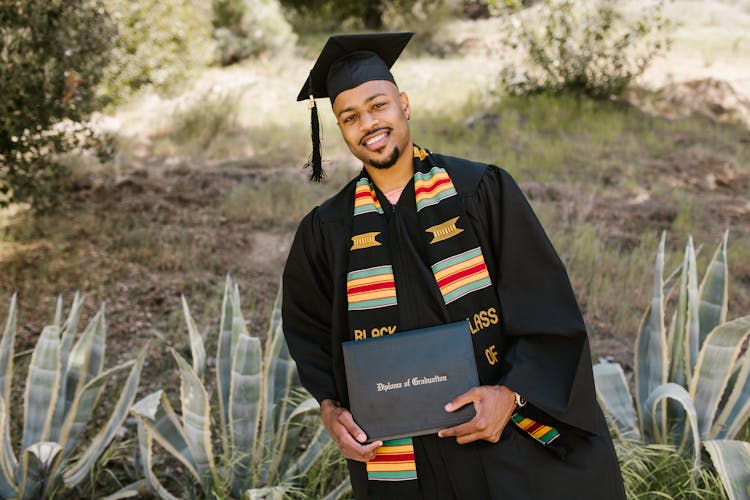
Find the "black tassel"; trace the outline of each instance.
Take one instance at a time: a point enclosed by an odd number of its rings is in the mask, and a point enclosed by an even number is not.
[[[310,101],[309,105],[311,112],[311,136],[313,149],[312,150],[311,160],[305,164],[305,168],[312,166],[312,171],[310,176],[310,180],[316,182],[321,182],[325,176],[322,166],[322,162],[320,146],[320,127],[316,104],[313,95],[310,95]]]

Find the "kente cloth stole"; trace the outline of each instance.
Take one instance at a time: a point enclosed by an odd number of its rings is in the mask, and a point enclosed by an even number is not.
[[[500,377],[500,308],[478,240],[464,211],[463,204],[446,170],[437,164],[427,150],[414,146],[414,187],[417,215],[421,229],[422,241],[437,288],[443,298],[443,322],[469,320],[480,383],[493,385]],[[347,282],[348,313],[350,338],[356,340],[396,333],[399,329],[399,314],[396,277],[392,266],[390,248],[387,239],[387,221],[370,178],[364,173],[356,184],[353,208],[354,213]],[[417,477],[411,438],[385,441],[376,453],[376,458],[367,463],[368,479],[378,481],[414,481]],[[557,430],[514,413],[511,421],[545,446],[558,437]]]

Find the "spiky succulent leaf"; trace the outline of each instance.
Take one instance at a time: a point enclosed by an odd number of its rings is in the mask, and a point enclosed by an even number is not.
[[[74,344],[70,352],[66,374],[66,399],[65,412],[66,414],[77,392],[81,390],[83,386],[100,373],[103,365],[106,332],[104,314],[104,304],[91,320],[79,339]]]
[[[663,279],[665,234],[662,233],[656,258],[651,299],[651,303],[645,314],[636,340],[635,359],[635,371],[636,407],[639,415],[643,418],[645,401],[655,388],[666,382],[668,365],[667,354],[667,347],[664,323],[664,290]],[[642,426],[641,430],[642,436],[647,434]],[[666,409],[663,408],[664,418],[666,418]]]
[[[728,306],[728,277],[727,248],[728,230],[724,235],[708,266],[699,290],[700,300],[699,310],[700,326],[700,337],[699,341],[701,345],[709,333],[717,326],[726,321]]]
[[[687,385],[690,379],[692,368],[697,355],[699,329],[698,322],[698,307],[697,278],[695,254],[692,238],[689,238],[685,250],[680,281],[678,300],[672,330],[668,341],[670,356],[670,366],[669,381],[682,385]]]
[[[261,348],[259,339],[242,334],[238,336],[233,364],[229,405],[230,425],[233,449],[237,452],[239,457],[234,468],[234,490],[238,491],[249,486],[250,461],[254,454],[257,444],[255,440],[259,427],[261,411]]]
[[[270,468],[275,475],[283,473],[288,476],[301,467],[305,468],[307,463],[301,456],[292,462],[292,459],[300,446],[300,439],[304,425],[309,422],[306,418],[310,416],[315,416],[314,422],[319,425],[318,417],[320,410],[318,402],[313,398],[309,398],[295,406],[280,429],[278,443],[274,444],[275,456]],[[317,435],[308,444],[305,454],[310,450],[310,446],[322,442],[325,438]],[[322,448],[319,446],[311,451],[316,457]]]
[[[53,442],[37,442],[25,449],[22,457],[21,468],[21,477],[19,493],[19,498],[25,500],[34,500],[48,497],[47,493],[57,484],[56,478],[50,474],[54,470],[61,459],[62,446]],[[54,327],[58,332],[60,328]]]
[[[13,294],[9,307],[6,323],[3,333],[2,339],[0,339],[0,396],[6,401],[10,401],[13,374],[14,346],[16,333],[17,313],[17,299],[16,294]]]
[[[618,430],[623,437],[636,439],[640,437],[633,400],[622,367],[617,363],[609,363],[603,362],[593,366],[596,394],[603,407],[613,420]]]
[[[203,380],[203,376],[206,360],[205,350],[203,340],[199,331],[190,312],[188,304],[184,296],[182,296],[182,300],[183,312],[189,333],[191,353],[192,362],[192,366],[199,379]]]
[[[58,327],[61,331],[62,327],[62,323],[63,303],[62,295],[60,293],[57,298],[56,305],[55,313],[53,319],[52,325]]]
[[[126,498],[143,498],[147,495],[151,487],[146,478],[141,480],[137,481],[123,487],[119,490],[101,499],[102,500],[120,500]]]
[[[76,291],[68,317],[62,328],[60,354],[60,365],[61,377],[55,411],[52,421],[52,427],[50,433],[50,440],[55,441],[59,441],[59,435],[65,416],[67,388],[67,377],[66,375],[71,346],[76,332],[83,300]]]
[[[177,361],[181,378],[180,395],[182,411],[183,426],[188,445],[200,476],[201,485],[205,487],[212,481],[216,482],[217,472],[215,467],[211,442],[210,417],[210,408],[208,396],[202,384],[188,363],[176,352],[172,349],[172,354]]]
[[[0,430],[3,449],[0,455],[0,498],[11,498],[16,497],[18,488],[15,483],[15,472],[17,465],[16,459],[12,452],[9,423],[9,411],[3,398],[0,397]]]
[[[172,408],[167,397],[161,389],[146,396],[133,405],[131,412],[138,418],[142,419],[143,426],[154,439],[171,454],[183,463],[197,481],[201,478],[189,448],[184,430],[178,416]]]
[[[280,288],[272,310],[264,355],[264,413],[262,433],[262,439],[265,447],[278,449],[281,441],[281,435],[284,423],[293,409],[289,404],[291,388],[299,384],[295,363],[291,358],[283,334],[281,319],[281,302],[282,292]]]
[[[654,437],[654,441],[659,443],[666,444],[669,439],[662,430],[665,426],[659,422],[659,418],[664,418],[663,415],[658,415],[660,407],[666,406],[662,402],[666,399],[670,399],[680,404],[687,417],[687,421],[691,434],[693,445],[694,464],[696,468],[700,465],[700,437],[698,429],[697,413],[692,400],[689,394],[683,387],[673,383],[666,383],[656,388],[647,399],[644,406],[643,421],[644,429],[648,428]]]
[[[743,500],[750,497],[750,443],[742,441],[726,440],[708,440],[703,443],[721,480],[727,494],[730,500]]]
[[[688,383],[691,379],[698,359],[700,330],[699,321],[699,306],[700,300],[698,290],[697,266],[695,250],[693,244],[692,237],[689,237],[686,251],[689,264],[689,269],[687,285],[688,289],[687,312],[685,327],[685,344],[684,348],[685,358],[685,367]]]
[[[153,442],[153,438],[149,430],[144,426],[143,417],[136,417],[137,425],[137,435],[143,473],[149,485],[159,498],[170,500],[177,500],[177,498],[170,494],[161,484],[153,472],[152,466],[153,449],[152,451]]]
[[[698,413],[699,429],[702,438],[707,439],[713,437],[710,432],[718,406],[733,370],[735,361],[745,341],[750,334],[750,315],[723,324],[715,328],[707,337],[703,345],[696,369],[696,374],[690,388],[690,394],[694,401]]]
[[[113,375],[130,368],[134,365],[135,361],[128,361],[106,371],[86,384],[81,391],[77,393],[61,427],[59,443],[63,446],[63,458],[67,457],[75,450],[81,436],[83,435],[107,383]]]
[[[280,485],[276,486],[250,489],[246,491],[246,497],[250,500],[281,500],[285,499],[292,488],[288,485]]]
[[[114,436],[117,430],[123,423],[134,400],[137,390],[141,373],[145,359],[147,350],[147,346],[141,350],[130,371],[109,419],[102,429],[98,432],[81,457],[65,474],[64,479],[68,487],[76,486],[85,479],[93,465],[99,458]]]
[[[43,330],[32,355],[26,382],[24,394],[24,425],[21,449],[24,450],[34,443],[47,441],[50,430],[60,383],[60,345],[59,328],[54,326],[47,326]]]
[[[295,477],[305,476],[318,458],[320,458],[322,451],[331,440],[330,436],[325,430],[322,425],[319,425],[315,433],[304,452],[295,460],[290,463],[284,473],[284,482],[291,482]]]
[[[345,480],[341,482],[338,486],[322,499],[325,500],[338,500],[346,497],[351,496],[352,490],[350,479],[346,478]]]
[[[0,343],[0,399],[6,402],[5,417],[5,423],[1,420],[2,430],[9,426],[10,414],[9,403],[11,400],[11,396],[14,361],[16,357],[14,354],[14,346],[16,333],[17,317],[17,295],[13,294],[8,310],[6,323]],[[8,477],[12,483],[13,472],[17,466],[17,460],[12,448],[9,432],[3,431],[1,452],[3,461],[0,466],[4,463],[8,470],[4,471],[2,475],[9,473]],[[0,495],[5,495],[5,493],[0,492]]]
[[[78,326],[81,311],[84,300],[77,291],[73,299],[71,309],[62,330],[61,345],[61,358],[64,362],[64,365],[67,365],[67,361]]]
[[[712,429],[710,435],[718,439],[733,439],[750,417],[750,351],[746,351],[737,362],[741,367],[732,387],[732,390],[725,404],[716,418]]]
[[[222,311],[216,360],[216,371],[221,433],[223,443],[229,444],[229,436],[228,432],[229,424],[228,408],[229,402],[232,355],[233,304],[232,298],[233,286],[230,276],[227,274],[222,304]]]

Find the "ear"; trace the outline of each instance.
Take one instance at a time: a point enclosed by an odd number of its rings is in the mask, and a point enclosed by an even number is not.
[[[407,96],[406,92],[401,92],[399,98],[402,109],[408,121],[410,119],[411,113],[408,95]]]

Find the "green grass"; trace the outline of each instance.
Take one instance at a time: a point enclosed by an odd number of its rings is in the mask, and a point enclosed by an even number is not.
[[[621,468],[627,496],[630,499],[653,499],[657,498],[672,499],[722,499],[726,498],[719,478],[715,471],[708,466],[695,470],[691,459],[681,456],[672,447],[665,445],[643,445],[634,441],[615,439],[615,445]]]
[[[434,112],[426,116],[417,116],[413,121],[413,138],[418,142],[437,151],[449,151],[453,154],[498,164],[527,179],[549,182],[571,182],[576,184],[617,186],[648,173],[649,161],[676,150],[698,151],[703,148],[723,159],[728,159],[746,171],[750,171],[750,152],[742,143],[748,139],[748,133],[736,127],[714,123],[698,118],[671,120],[651,116],[625,104],[612,102],[601,102],[571,97],[539,95],[530,97],[504,97],[489,105],[485,99],[474,98],[458,114]]]

